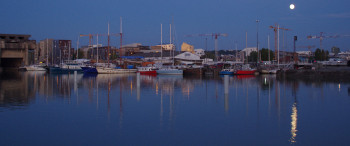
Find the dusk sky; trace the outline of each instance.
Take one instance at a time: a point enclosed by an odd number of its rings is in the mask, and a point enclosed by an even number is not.
[[[0,15],[1,19],[0,28],[0,33],[21,34],[29,34],[33,36],[30,38],[39,41],[48,38],[73,40],[72,47],[76,48],[76,42],[79,34],[86,34],[107,33],[107,23],[110,22],[110,27],[111,33],[119,33],[120,21],[121,16],[123,19],[123,29],[124,37],[123,44],[138,43],[145,45],[156,45],[160,44],[160,24],[163,23],[163,43],[169,43],[169,26],[172,22],[172,17],[175,30],[175,42],[179,49],[182,42],[186,42],[195,46],[195,48],[205,48],[205,37],[185,37],[185,35],[194,34],[221,33],[227,33],[228,37],[219,37],[219,49],[235,49],[234,42],[237,42],[239,50],[245,48],[245,34],[248,33],[248,47],[255,47],[257,27],[256,19],[260,19],[259,26],[259,36],[260,48],[267,47],[267,37],[270,33],[270,48],[274,50],[274,31],[268,27],[277,23],[282,27],[291,29],[291,31],[285,32],[285,38],[284,42],[287,46],[285,50],[292,51],[293,45],[292,39],[294,35],[298,36],[297,46],[315,45],[318,49],[319,45],[319,39],[307,40],[306,35],[318,35],[323,32],[327,35],[350,35],[350,0],[337,0],[333,1],[325,0],[98,0],[37,0],[33,1],[23,0],[4,0],[0,2]],[[339,38],[330,38],[324,39],[323,47],[328,50],[333,46],[338,46],[343,51],[350,50],[350,37],[343,37]],[[208,36],[208,49],[213,51],[214,45],[214,39]],[[88,45],[88,38],[82,37],[79,45]],[[112,45],[119,46],[119,38],[112,37]],[[280,30],[280,47],[283,51],[283,34]],[[288,8],[292,2],[296,6],[293,11]],[[101,38],[104,45],[106,45],[106,38]],[[297,50],[307,50],[298,48]]]

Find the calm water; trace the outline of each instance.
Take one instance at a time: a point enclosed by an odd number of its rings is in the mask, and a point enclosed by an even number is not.
[[[349,83],[339,82],[308,81],[284,80],[272,75],[262,76],[223,76],[218,78],[206,77],[158,76],[116,75],[98,75],[88,76],[81,74],[75,75],[55,75],[37,72],[14,72],[2,72],[0,83],[0,145],[291,145],[350,145],[350,108]]]

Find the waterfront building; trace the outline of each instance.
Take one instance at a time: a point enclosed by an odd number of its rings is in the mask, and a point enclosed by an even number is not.
[[[55,40],[51,39],[45,39],[40,41],[39,40],[37,54],[38,60],[39,61],[35,63],[41,62],[45,62],[47,64],[52,64],[53,62],[53,41]]]
[[[195,49],[194,51],[197,56],[201,56],[200,57],[205,55],[205,53],[204,49]]]
[[[38,59],[36,54],[37,47],[36,40],[30,40],[28,39],[32,36],[31,35],[11,34],[0,34],[0,66],[3,67],[18,67],[20,66],[34,64],[37,60]]]
[[[120,56],[129,56],[139,52],[143,52],[146,51],[146,52],[148,51],[149,53],[150,49],[149,46],[143,46],[142,44],[138,43],[135,43],[131,44],[123,45],[120,51]],[[164,49],[164,46],[163,47]]]
[[[71,60],[74,54],[74,48],[71,48],[71,40],[53,40],[53,44],[52,59],[52,64],[59,64],[59,63],[64,61],[65,60]]]
[[[184,52],[189,52],[194,53],[194,46],[186,43],[184,41],[183,44],[181,46],[181,51]]]
[[[79,58],[83,58],[88,59],[95,60],[96,63],[97,55],[98,55],[99,62],[103,60],[105,61],[107,60],[108,50],[108,46],[102,46],[102,44],[97,45],[87,46],[83,46],[79,49],[82,53],[80,57],[79,55]],[[119,56],[119,49],[113,46],[110,46],[110,53],[111,59],[115,59],[118,54]]]

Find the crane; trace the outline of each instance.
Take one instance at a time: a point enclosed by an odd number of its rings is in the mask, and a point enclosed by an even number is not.
[[[312,35],[307,36],[307,39],[318,39],[316,38],[320,39],[320,48],[322,51],[322,42],[324,38],[331,38],[346,37],[350,37],[350,35],[340,35],[328,36],[324,35],[324,32],[320,32],[320,35],[318,36],[310,36]]]
[[[218,59],[218,51],[217,53],[218,49],[218,42],[217,40],[219,36],[221,36],[225,37],[229,35],[226,33],[212,33],[210,34],[198,34],[186,35],[186,37],[199,37],[197,36],[201,37],[206,36],[211,36],[215,38],[215,60],[217,63]]]
[[[274,36],[275,40],[275,59],[277,55],[277,60],[279,63],[279,54],[278,56],[279,52],[278,48],[279,44],[278,45],[279,41],[279,30],[283,30],[290,31],[291,29],[279,27],[278,23],[277,25],[276,23],[275,26],[269,26],[270,29],[273,29],[275,37]]]
[[[121,56],[122,52],[122,41],[123,37],[122,26],[122,17],[120,17],[120,33],[110,34],[109,31],[109,21],[108,24],[108,34],[91,34],[83,35],[85,34],[80,34],[80,37],[89,36],[89,46],[93,46],[91,45],[92,43],[93,36],[107,36],[108,38],[108,56],[109,54],[109,50],[110,36],[116,36],[116,37],[120,36],[120,48],[119,53]]]

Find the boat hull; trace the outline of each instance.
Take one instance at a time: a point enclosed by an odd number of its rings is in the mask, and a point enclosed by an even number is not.
[[[238,70],[233,74],[240,75],[252,75],[257,71],[255,70]]]
[[[58,74],[73,73],[76,71],[78,72],[76,73],[83,73],[83,70],[81,69],[71,69],[56,67],[49,67],[49,73]]]
[[[97,68],[97,72],[100,74],[123,74],[136,73],[137,71],[137,69],[124,69],[108,68]]]
[[[222,75],[233,75],[234,73],[235,72],[227,71],[220,71],[219,74]]]
[[[84,73],[97,74],[98,73],[96,68],[94,67],[81,67],[84,72]]]
[[[26,71],[45,71],[47,70],[43,67],[26,67],[26,69],[25,67]]]
[[[152,71],[137,71],[141,74],[149,75],[153,75],[154,73],[154,75],[158,73],[154,70]]]
[[[168,75],[183,75],[183,70],[160,70],[162,69],[158,70],[157,71],[156,70],[157,74]]]

